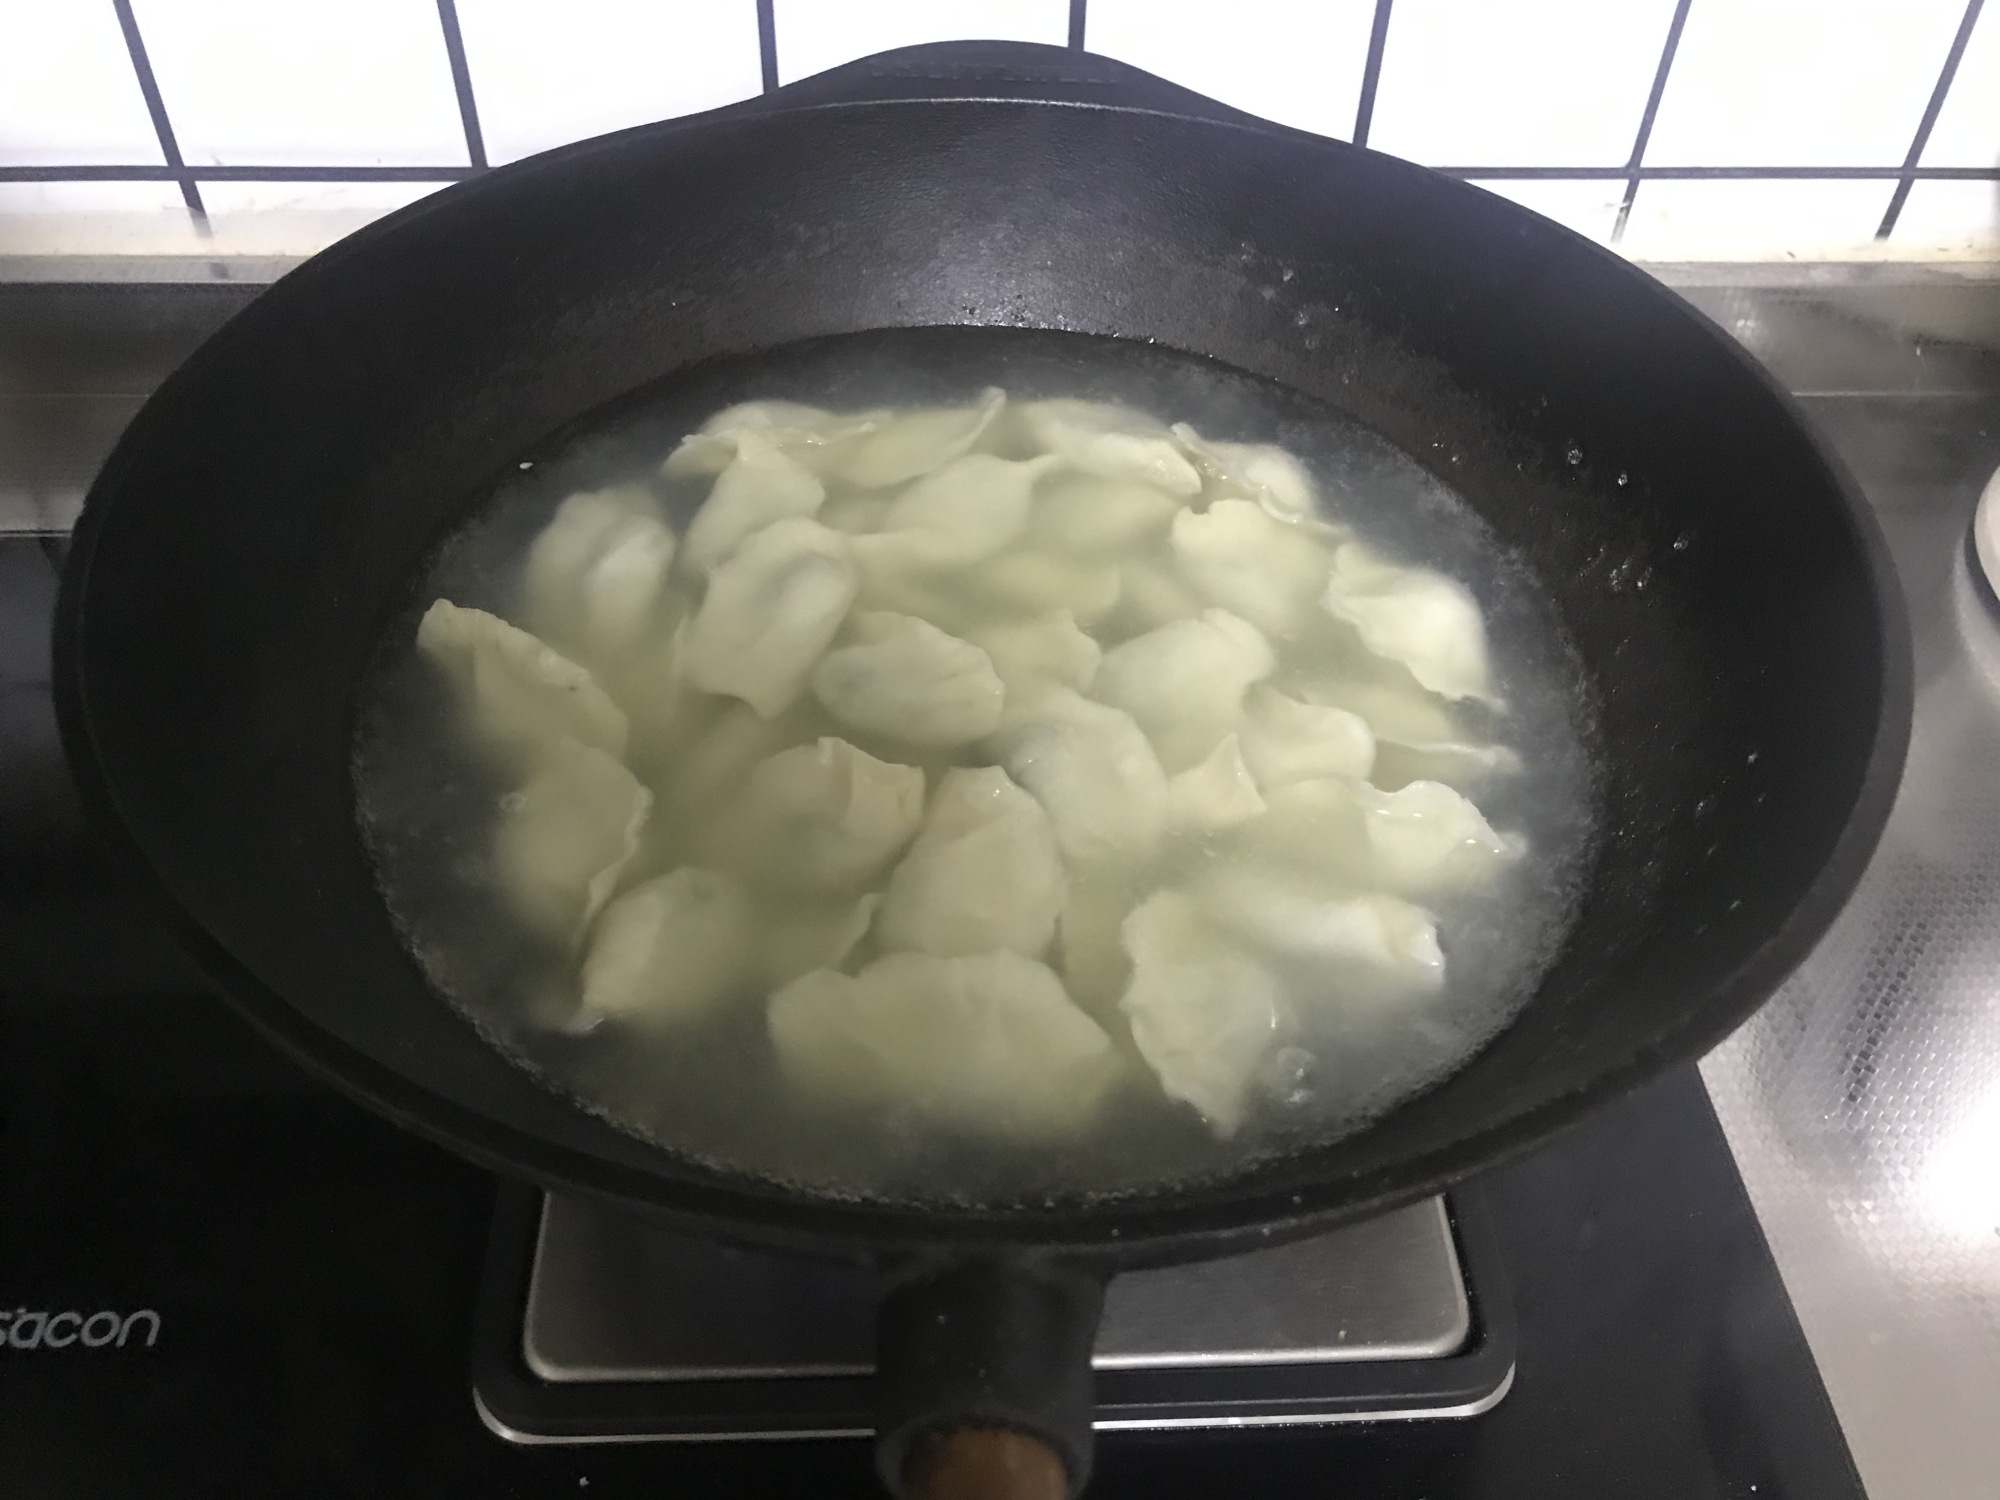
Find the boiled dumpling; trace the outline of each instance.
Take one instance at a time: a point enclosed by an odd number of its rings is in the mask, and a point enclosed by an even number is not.
[[[984,650],[1008,693],[1026,698],[1050,686],[1064,686],[1080,691],[1088,691],[1104,654],[1097,642],[1079,628],[1072,613],[1059,609],[1027,618],[999,621],[975,630],[967,638]]]
[[[781,888],[827,892],[856,891],[880,878],[917,831],[923,815],[924,776],[916,767],[883,762],[841,739],[829,737],[771,755],[751,769],[739,798],[710,829],[703,849],[710,860]]]
[[[983,562],[963,575],[960,585],[965,595],[988,612],[1019,616],[1061,611],[1090,624],[1105,616],[1117,603],[1121,581],[1116,565],[1037,550],[1008,550]]]
[[[898,496],[883,513],[878,531],[854,538],[853,549],[865,572],[871,575],[884,570],[932,572],[963,568],[997,552],[1020,534],[1028,517],[1034,485],[1054,462],[1048,458],[1013,462],[986,454],[971,454],[936,469]]]
[[[829,528],[851,535],[862,535],[880,530],[892,503],[892,497],[879,493],[850,493],[830,499],[821,507],[816,518]]]
[[[1415,780],[1436,780],[1464,791],[1476,789],[1493,776],[1516,773],[1522,768],[1519,756],[1509,747],[1476,741],[1460,728],[1451,711],[1409,677],[1406,669],[1398,665],[1388,668],[1403,678],[1403,682],[1341,678],[1310,681],[1299,688],[1300,696],[1314,703],[1346,709],[1366,721],[1376,740],[1376,759],[1369,778],[1385,790],[1396,790]]]
[[[1005,690],[986,652],[914,616],[866,611],[854,618],[851,643],[827,653],[810,678],[815,696],[837,718],[858,729],[925,747],[959,746],[992,733],[1000,722]]]
[[[1058,966],[1073,1000],[1107,1025],[1117,1024],[1117,1004],[1130,980],[1131,964],[1123,944],[1122,926],[1139,900],[1138,872],[1128,868],[1096,864],[1079,867],[1066,883],[1057,929]]]
[[[539,759],[571,740],[622,756],[627,740],[627,718],[585,668],[563,656],[536,637],[484,611],[460,607],[441,598],[428,607],[415,636],[419,650],[443,667],[456,684],[463,708],[479,735],[492,745],[518,756]]]
[[[735,805],[751,771],[767,757],[814,737],[824,729],[823,717],[811,700],[802,700],[774,719],[766,719],[738,700],[692,695],[686,739],[658,782],[663,812],[675,829],[684,832],[713,823],[719,813]]]
[[[1006,405],[1005,392],[989,387],[975,404],[964,408],[906,412],[888,418],[854,444],[838,468],[839,477],[863,489],[886,488],[930,473],[968,453]]]
[[[1120,1002],[1137,1048],[1169,1097],[1194,1106],[1218,1136],[1233,1136],[1247,1114],[1258,1072],[1290,1031],[1290,1017],[1276,976],[1219,929],[1188,894],[1166,890],[1149,898],[1127,917],[1123,931],[1133,977]]]
[[[1496,833],[1474,804],[1442,783],[1418,781],[1390,793],[1360,781],[1331,777],[1292,783],[1267,792],[1268,814],[1242,831],[1253,846],[1267,848],[1304,867],[1342,873],[1363,886],[1404,894],[1422,894],[1471,887],[1490,880],[1523,851],[1519,839]]]
[[[706,691],[741,698],[765,718],[775,716],[799,696],[815,663],[836,635],[855,596],[856,581],[843,538],[807,518],[780,520],[755,534],[711,574],[708,591],[692,623],[686,643],[685,670],[690,682]]]
[[[1179,573],[1177,567],[1145,559],[1136,559],[1119,564],[1119,593],[1116,607],[1105,623],[1117,635],[1131,636],[1198,615],[1206,602]]]
[[[1204,512],[1185,511],[1175,518],[1171,533],[1172,548],[1185,578],[1207,599],[1237,613],[1270,634],[1286,639],[1298,635],[1311,623],[1317,602],[1326,588],[1329,564],[1328,550],[1303,527],[1275,519],[1252,500],[1220,499]]]
[[[1166,771],[1175,772],[1197,764],[1238,724],[1246,690],[1272,673],[1276,661],[1267,640],[1255,626],[1224,609],[1208,609],[1195,619],[1172,623],[1122,643],[1106,653],[1093,684],[1093,696],[1129,713],[1148,735]]]
[[[528,619],[537,633],[595,667],[617,662],[658,635],[660,605],[676,550],[675,537],[658,516],[649,492],[636,485],[574,495],[565,500],[530,548],[524,567],[523,589]]]
[[[1217,832],[1247,823],[1265,812],[1267,806],[1242,755],[1238,736],[1226,735],[1203,761],[1173,776],[1168,783],[1169,823],[1175,832],[1196,834]]]
[[[1164,426],[1152,418],[1123,406],[1075,399],[1052,399],[1021,404],[1017,412],[1019,424],[1032,443],[1084,474],[1107,479],[1133,481],[1151,486],[1171,496],[1188,497],[1200,492],[1201,478]]]
[[[813,970],[841,968],[867,934],[883,901],[879,893],[870,892],[853,899],[764,902],[758,908],[751,968],[756,982],[770,992]]]
[[[719,474],[737,458],[745,437],[752,435],[781,450],[817,474],[824,474],[847,459],[857,442],[880,428],[890,414],[880,411],[841,415],[798,403],[782,401],[755,401],[732,406],[710,418],[698,433],[685,438],[661,467],[668,477],[682,478]]]
[[[718,477],[709,496],[688,526],[683,551],[684,565],[702,577],[737,550],[750,536],[780,519],[815,516],[825,500],[825,489],[819,478],[761,434],[753,431],[742,435],[737,456]]]
[[[1352,541],[1337,549],[1323,599],[1327,610],[1356,629],[1367,648],[1379,656],[1404,664],[1421,685],[1449,699],[1491,698],[1484,626],[1476,603],[1462,585],[1434,570],[1389,564]]]
[[[609,904],[598,917],[582,967],[580,1025],[587,1026],[609,1017],[652,1023],[696,1021],[745,984],[750,972],[753,927],[750,903],[739,885],[724,874],[683,866],[628,889]]]
[[[1075,1132],[1095,1113],[1120,1066],[1105,1030],[1072,1003],[1048,967],[1010,951],[963,957],[905,953],[888,955],[852,977],[824,969],[807,974],[771,997],[767,1029],[786,1080],[810,1096],[880,1111],[906,1110],[921,1118],[989,1135],[1040,1140]]]
[[[503,798],[493,846],[496,880],[516,913],[537,930],[567,942],[575,940],[610,898],[623,871],[637,850],[653,798],[622,763],[602,750],[573,741],[561,741],[523,787]]]
[[[1315,514],[1315,488],[1302,463],[1294,455],[1274,445],[1221,442],[1203,439],[1190,424],[1175,424],[1170,430],[1206,477],[1225,495],[1253,500],[1275,519],[1295,523]]]
[[[1133,480],[1108,479],[1086,474],[1074,474],[1053,479],[1038,490],[1028,526],[1028,540],[1045,550],[1095,558],[1116,558],[1163,534],[1185,501],[1148,484]]]
[[[1326,776],[1365,778],[1372,768],[1377,747],[1364,719],[1343,709],[1302,702],[1262,685],[1252,689],[1245,701],[1245,720],[1240,734],[1244,759],[1260,788],[1267,791],[1291,782]]]
[[[1051,824],[1040,804],[996,767],[950,770],[941,781],[922,829],[890,879],[875,931],[883,947],[957,956],[1006,949],[1036,957],[1049,946],[1062,904],[1065,880]]]
[[[1129,713],[1085,699],[1068,689],[1052,687],[988,742],[1007,771],[1042,804],[1053,824],[1059,847],[1070,860],[1132,862],[1148,859],[1164,833],[1167,800],[1166,779],[1150,743]]]
[[[1426,910],[1391,895],[1357,893],[1328,887],[1289,871],[1239,866],[1220,870],[1204,882],[1201,893],[1204,910],[1243,940],[1280,959],[1308,964],[1310,976],[1340,995],[1359,993],[1430,993],[1442,988],[1446,968],[1434,920]],[[1316,987],[1308,982],[1298,993],[1311,995]]]

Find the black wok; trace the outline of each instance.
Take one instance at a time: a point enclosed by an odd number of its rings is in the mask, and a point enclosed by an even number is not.
[[[1089,1350],[1104,1279],[1120,1266],[1213,1255],[1384,1210],[1520,1150],[1732,1030],[1805,954],[1852,888],[1887,813],[1903,759],[1912,685],[1904,620],[1883,546],[1853,485],[1770,378],[1715,328],[1619,259],[1501,199],[1393,159],[1255,122],[1125,68],[1056,50],[969,43],[854,65],[745,106],[588,142],[482,176],[390,217],[291,273],[214,337],[145,406],[102,471],[80,522],[59,608],[57,690],[65,742],[96,823],[230,997],[293,1052],[384,1113],[498,1169],[619,1200],[684,1228],[882,1266],[880,1465],[899,1489],[913,1454],[964,1455],[935,1435],[979,1428],[1041,1438],[1077,1487],[1089,1466]],[[1350,1137],[1214,1185],[1086,1206],[951,1212],[820,1199],[700,1168],[611,1128],[508,1063],[432,992],[392,928],[356,828],[349,758],[357,684],[420,559],[516,459],[594,407],[700,360],[851,330],[950,324],[1034,325],[1158,342],[1268,377],[1349,412],[1449,479],[1552,595],[1598,698],[1602,839],[1575,926],[1526,1010],[1462,1070]]]

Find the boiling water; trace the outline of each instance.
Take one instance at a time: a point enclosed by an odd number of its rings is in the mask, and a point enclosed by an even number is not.
[[[1523,1004],[1568,926],[1589,849],[1592,798],[1587,709],[1578,668],[1544,599],[1471,511],[1434,476],[1380,437],[1297,393],[1205,361],[1111,340],[1016,330],[917,330],[825,340],[686,374],[595,415],[519,464],[430,559],[387,637],[364,695],[355,758],[358,809],[388,905],[433,984],[513,1060],[619,1127],[704,1164],[828,1195],[959,1204],[1070,1201],[1208,1180],[1343,1134],[1459,1066]],[[993,384],[1020,398],[1067,396],[1118,402],[1194,426],[1209,440],[1276,443],[1307,463],[1327,511],[1396,560],[1435,567],[1466,585],[1481,604],[1501,711],[1460,707],[1472,737],[1512,747],[1524,769],[1483,783],[1473,797],[1494,828],[1523,837],[1527,853],[1478,890],[1423,904],[1435,913],[1448,976],[1442,991],[1384,1006],[1317,1006],[1315,1021],[1260,1074],[1256,1108],[1232,1138],[1219,1138],[1188,1107],[1166,1100],[1140,1065],[1083,1134],[1040,1144],[987,1140],[894,1110],[861,1116],[800,1097],[777,1072],[758,999],[723,1005],[713,1019],[651,1031],[608,1023],[582,1035],[562,1029],[577,1004],[576,957],[513,920],[487,866],[497,806],[510,789],[472,750],[435,668],[412,649],[416,620],[437,597],[519,620],[521,560],[560,502],[574,492],[632,482],[651,487],[678,533],[705,497],[709,482],[662,479],[660,461],[715,411],[742,399],[787,399],[838,411],[965,402]],[[845,730],[805,697],[770,749]],[[1197,844],[1177,854],[1183,875],[1213,853]],[[628,881],[668,867],[644,849]],[[1107,648],[1121,638],[1116,615],[1095,633]]]

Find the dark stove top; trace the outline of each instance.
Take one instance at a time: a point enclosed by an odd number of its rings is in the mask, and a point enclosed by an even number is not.
[[[876,1495],[866,1443],[857,1440],[530,1448],[504,1441],[480,1423],[472,1393],[476,1329],[497,1326],[491,1299],[526,1296],[489,1277],[483,1316],[478,1308],[489,1252],[525,1244],[518,1204],[489,1177],[361,1112],[300,1073],[211,996],[83,841],[47,702],[47,625],[60,543],[0,537],[0,1496],[72,1497]],[[1837,1426],[1698,1077],[1686,1068],[1470,1189],[1484,1206],[1496,1276],[1519,1326],[1505,1398],[1476,1415],[1222,1432],[1111,1431],[1102,1438],[1094,1495],[1353,1494],[1534,1500],[1831,1500],[1860,1493]],[[172,290],[104,292],[129,318],[197,333],[230,307],[210,289],[193,294],[194,312]],[[525,1303],[498,1307],[498,1327],[520,1330]]]

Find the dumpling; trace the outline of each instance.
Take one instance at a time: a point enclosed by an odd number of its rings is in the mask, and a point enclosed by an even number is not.
[[[1096,622],[1116,605],[1121,585],[1120,571],[1114,564],[1025,549],[1006,551],[981,563],[962,576],[959,585],[967,598],[991,612],[1018,616],[1063,611],[1082,622]]]
[[[1171,546],[1185,578],[1208,600],[1240,615],[1268,633],[1281,638],[1295,637],[1312,622],[1316,603],[1326,588],[1329,564],[1328,550],[1303,527],[1274,519],[1253,501],[1225,498],[1203,512],[1185,511],[1176,517],[1171,530]]]
[[[835,637],[856,594],[856,578],[846,553],[846,539],[806,518],[778,521],[755,534],[712,573],[707,592],[688,632],[684,666],[689,682],[706,691],[738,697],[768,719],[798,698],[815,663]]]
[[[829,892],[857,891],[878,879],[916,833],[923,817],[924,775],[918,768],[881,761],[843,740],[829,737],[774,754],[752,768],[737,802],[711,826],[703,850],[709,861],[783,889]]]
[[[598,917],[581,970],[581,1005],[575,1029],[584,1029],[610,1017],[650,1023],[674,1023],[701,1019],[749,979],[753,930],[750,904],[740,885],[726,875],[685,866],[629,888],[609,904]]]
[[[816,474],[824,474],[847,458],[856,442],[880,428],[890,415],[885,410],[842,415],[798,403],[782,401],[754,401],[733,406],[711,417],[697,434],[687,436],[662,465],[662,472],[672,478],[685,478],[719,474],[737,458],[743,439],[752,433],[782,450]]]
[[[1133,559],[1119,564],[1119,593],[1116,607],[1105,622],[1109,631],[1128,637],[1197,615],[1204,606],[1204,599],[1180,576],[1176,567],[1145,559]]]
[[[1116,1023],[1117,1004],[1130,980],[1131,964],[1123,945],[1122,926],[1140,898],[1135,870],[1098,865],[1079,868],[1067,883],[1057,930],[1058,965],[1069,993],[1080,1006],[1107,1025]]]
[[[1006,405],[1005,392],[991,387],[971,407],[907,412],[888,418],[854,444],[837,469],[838,476],[861,489],[887,488],[927,474],[968,453]]]
[[[771,997],[767,1026],[782,1074],[808,1097],[876,1110],[906,1110],[923,1119],[983,1134],[1030,1140],[1070,1135],[1088,1122],[1119,1072],[1119,1060],[1106,1031],[1071,1002],[1054,974],[1042,963],[1005,951],[958,958],[906,952],[887,956],[851,977],[824,969],[807,974]]]
[[[1188,894],[1166,890],[1147,899],[1126,920],[1123,931],[1133,975],[1119,1006],[1129,1021],[1134,1043],[1169,1097],[1194,1106],[1219,1137],[1234,1136],[1247,1114],[1259,1071],[1290,1031],[1290,1017],[1279,982],[1266,967],[1223,934]]]
[[[1493,776],[1517,773],[1522,768],[1518,754],[1506,746],[1479,742],[1462,730],[1450,710],[1414,681],[1400,664],[1383,664],[1404,681],[1364,680],[1349,677],[1315,680],[1302,685],[1298,693],[1308,701],[1346,709],[1366,721],[1376,740],[1376,759],[1369,778],[1386,790],[1396,790],[1415,780],[1436,780],[1464,791],[1476,789]]]
[[[1265,802],[1242,755],[1237,734],[1226,735],[1203,761],[1173,776],[1168,783],[1169,824],[1174,832],[1196,834],[1222,831],[1249,822],[1267,811]]]
[[[971,632],[967,638],[984,650],[1009,694],[1027,697],[1049,686],[1065,686],[1081,692],[1089,689],[1104,653],[1096,641],[1079,628],[1072,613],[1059,609],[1027,618],[993,622]]]
[[[493,839],[493,865],[496,881],[515,913],[536,930],[566,942],[574,942],[610,898],[625,867],[635,854],[652,805],[652,796],[622,763],[601,749],[574,741],[561,741],[525,785],[501,799],[501,814]]]
[[[1473,887],[1491,880],[1524,851],[1520,838],[1498,834],[1469,800],[1442,783],[1418,781],[1390,793],[1361,781],[1332,777],[1297,782],[1267,791],[1268,813],[1242,831],[1246,840],[1303,867],[1344,875],[1360,885],[1409,896]]]
[[[1038,491],[1027,529],[1028,541],[1045,550],[1092,558],[1110,558],[1127,554],[1156,537],[1163,536],[1174,515],[1182,508],[1184,500],[1140,481],[1103,478],[1086,474],[1073,474],[1052,479]]]
[[[758,908],[755,926],[757,937],[751,961],[752,976],[768,993],[815,969],[840,969],[870,930],[882,902],[881,894],[871,892],[854,899],[763,902]]]
[[[704,576],[736,551],[748,537],[774,522],[789,518],[815,516],[825,500],[825,489],[820,479],[762,434],[754,431],[742,435],[735,459],[719,475],[709,495],[688,526],[683,549],[684,565],[698,576]]]
[[[1368,777],[1376,752],[1374,738],[1363,718],[1342,709],[1300,702],[1262,684],[1251,690],[1245,701],[1245,720],[1240,734],[1244,760],[1259,785],[1265,792],[1291,782],[1325,776]]]
[[[854,728],[925,747],[947,747],[965,744],[991,734],[999,725],[1006,690],[985,651],[914,616],[866,611],[856,616],[851,631],[853,643],[830,651],[812,672],[811,685],[816,698],[837,718]]]
[[[1253,500],[1275,519],[1295,523],[1313,515],[1316,507],[1314,486],[1302,463],[1294,455],[1275,445],[1230,443],[1202,439],[1191,425],[1179,422],[1170,429],[1202,473],[1225,495]]]
[[[637,485],[572,495],[563,502],[529,549],[522,576],[526,616],[536,633],[596,668],[620,660],[659,633],[658,613],[676,551],[675,534],[659,519],[649,492]]]
[[[1476,602],[1459,583],[1434,570],[1389,564],[1352,541],[1337,548],[1324,594],[1325,609],[1357,630],[1365,647],[1379,656],[1404,664],[1422,686],[1449,699],[1492,698],[1484,628]]]
[[[1410,994],[1435,992],[1443,986],[1446,965],[1430,913],[1394,896],[1334,890],[1289,871],[1239,866],[1220,870],[1204,881],[1201,892],[1204,910],[1241,939],[1279,959],[1305,963],[1321,988],[1343,996],[1361,992]],[[1300,986],[1300,998],[1312,995],[1315,986]]]
[[[662,811],[676,830],[687,831],[706,826],[738,803],[742,787],[752,770],[767,757],[815,736],[826,727],[814,702],[805,698],[774,719],[766,719],[735,699],[690,695],[694,699],[685,718],[691,725],[680,748],[658,780]]]
[[[619,756],[625,751],[628,729],[626,717],[585,668],[563,656],[536,637],[482,610],[463,608],[440,598],[423,614],[416,637],[419,650],[441,666],[455,683],[462,708],[478,733],[491,746],[525,759],[542,758],[572,740]]]
[[[1047,458],[1015,462],[985,454],[969,454],[930,472],[889,504],[877,531],[854,538],[854,554],[868,574],[884,569],[924,572],[962,568],[996,553],[1019,535],[1026,523],[1036,481],[1054,462]]]
[[[1147,484],[1171,496],[1190,497],[1201,490],[1201,478],[1164,426],[1152,418],[1123,406],[1075,399],[1052,399],[1021,404],[1017,411],[1019,425],[1034,445],[1061,458],[1069,466],[1089,476]]]
[[[851,535],[862,535],[880,530],[892,503],[891,497],[880,493],[849,494],[829,499],[816,515],[819,521],[830,528]]]
[[[1015,781],[1032,794],[1051,818],[1059,848],[1073,861],[1137,862],[1149,858],[1165,831],[1167,782],[1149,741],[1129,714],[1061,688],[1052,688],[987,743]]]
[[[1053,829],[1040,804],[996,767],[951,770],[942,777],[923,827],[888,883],[876,929],[879,942],[887,949],[912,949],[948,957],[1006,949],[1034,957],[1049,946],[1062,905],[1065,882]]]
[[[1122,643],[1106,653],[1092,686],[1093,696],[1130,714],[1152,741],[1164,769],[1175,772],[1197,764],[1235,727],[1242,713],[1245,690],[1272,673],[1276,661],[1268,642],[1255,626],[1224,609],[1208,609],[1194,619],[1172,623]]]

